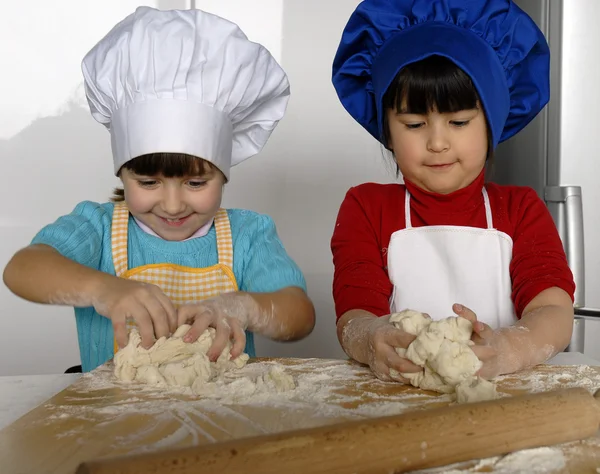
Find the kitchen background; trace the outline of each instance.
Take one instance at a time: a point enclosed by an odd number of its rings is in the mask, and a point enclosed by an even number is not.
[[[339,103],[330,80],[331,64],[343,26],[360,0],[162,0],[147,2],[128,0],[30,0],[26,2],[5,0],[0,18],[0,53],[2,74],[0,78],[0,156],[4,177],[0,192],[3,205],[0,211],[0,268],[4,267],[13,252],[26,245],[42,226],[67,213],[81,200],[106,201],[114,184],[108,132],[90,117],[82,91],[81,58],[111,27],[141,4],[161,8],[199,8],[225,17],[239,24],[249,38],[267,46],[289,74],[292,92],[287,114],[262,153],[232,170],[232,179],[226,188],[224,206],[243,207],[272,215],[288,251],[305,273],[311,298],[317,307],[317,324],[312,335],[300,342],[283,344],[257,338],[257,351],[260,356],[344,357],[336,338],[331,285],[333,271],[329,243],[338,208],[348,187],[367,181],[394,182],[394,170],[377,143],[352,120]],[[583,187],[586,269],[586,307],[600,307],[600,221],[598,217],[600,161],[596,155],[597,112],[600,108],[600,64],[594,56],[600,37],[596,22],[600,15],[600,3],[595,0],[533,0],[544,5],[560,4],[562,36],[557,43],[563,54],[560,70],[560,141],[560,167],[559,184]],[[37,305],[20,300],[0,284],[0,375],[59,373],[79,362],[74,316],[71,308]],[[586,322],[585,354],[600,359],[600,323]],[[549,10],[541,10],[540,22]]]

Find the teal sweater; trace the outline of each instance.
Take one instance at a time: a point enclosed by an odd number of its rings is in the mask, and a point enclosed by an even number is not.
[[[277,234],[273,220],[268,216],[245,210],[229,209],[228,214],[230,221],[233,246],[233,270],[239,290],[250,292],[270,292],[294,285],[306,290],[306,284],[300,269],[287,254]],[[45,244],[53,247],[64,256],[88,267],[114,275],[115,271],[112,258],[111,243],[111,226],[114,203],[100,204],[86,201],[78,204],[72,213],[43,228],[33,239],[32,244]],[[211,228],[207,235],[181,242],[167,241],[143,232],[130,214],[128,236],[128,269],[148,264],[169,263],[192,267],[204,268],[218,263],[215,226]],[[75,313],[82,367],[84,372],[92,370],[114,356],[113,344],[114,338],[111,321],[97,313],[93,307],[75,308]],[[251,356],[255,356],[253,334],[247,332],[246,352]]]

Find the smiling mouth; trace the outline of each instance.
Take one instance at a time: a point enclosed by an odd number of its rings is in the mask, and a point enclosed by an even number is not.
[[[454,161],[453,163],[441,164],[429,165],[425,165],[429,168],[435,170],[445,170],[451,168],[455,163]]]
[[[189,214],[188,216],[181,218],[171,219],[169,218],[159,217],[165,224],[171,227],[179,227],[183,225],[189,218]]]

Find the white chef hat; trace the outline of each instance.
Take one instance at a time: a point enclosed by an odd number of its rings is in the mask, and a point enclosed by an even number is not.
[[[82,64],[85,89],[92,116],[110,130],[115,174],[129,160],[148,153],[163,152],[183,153],[199,157],[211,162],[229,178],[230,167],[237,164],[259,152],[284,114],[290,94],[287,76],[265,47],[249,40],[236,24],[214,15],[196,9],[163,11],[147,7],[141,7],[117,24],[84,58]]]

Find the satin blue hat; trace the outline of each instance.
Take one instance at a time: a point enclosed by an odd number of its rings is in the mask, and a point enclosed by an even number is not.
[[[544,36],[531,18],[510,0],[364,0],[351,16],[344,30],[333,64],[333,84],[345,109],[378,140],[382,140],[383,96],[401,69],[407,65],[434,55],[447,57],[470,76],[482,101],[491,130],[493,145],[508,139],[522,129],[539,113],[549,100],[549,78],[550,52]]]

